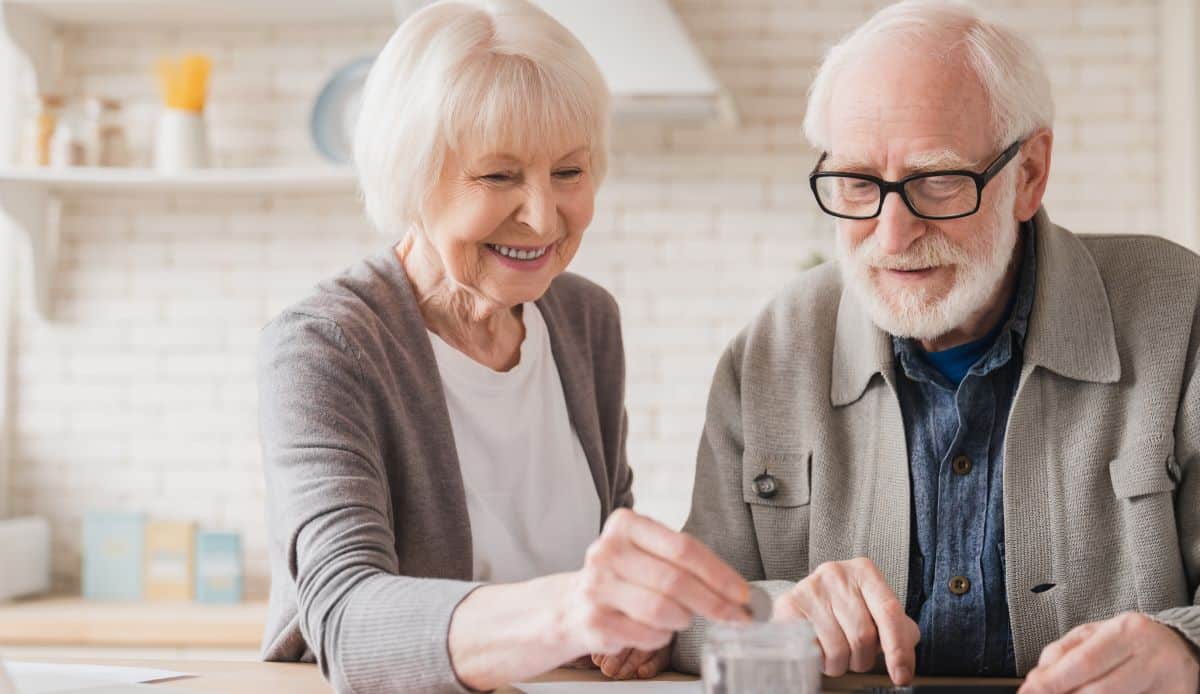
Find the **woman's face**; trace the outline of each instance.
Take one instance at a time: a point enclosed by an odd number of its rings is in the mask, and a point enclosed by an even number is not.
[[[480,151],[448,152],[438,181],[422,208],[421,221],[427,239],[440,257],[446,273],[458,286],[489,306],[507,309],[538,298],[570,263],[593,216],[595,188],[590,169],[590,151],[585,145],[550,154]]]

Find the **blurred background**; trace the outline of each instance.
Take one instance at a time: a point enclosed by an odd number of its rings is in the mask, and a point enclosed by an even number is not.
[[[255,391],[255,347],[261,325],[323,278],[395,240],[373,233],[362,214],[351,171],[338,161],[337,127],[314,140],[314,111],[335,114],[347,84],[362,76],[352,63],[378,51],[412,3],[378,1],[0,0],[9,45],[0,53],[0,133],[8,159],[0,166],[0,517],[36,516],[48,522],[52,592],[69,597],[81,592],[87,513],[121,511],[236,536],[240,542],[240,601],[251,605],[237,643],[202,642],[245,655],[268,583]],[[832,224],[815,207],[805,179],[816,159],[801,131],[808,85],[824,50],[885,3],[868,0],[566,0],[557,5],[597,57],[619,96],[610,176],[600,193],[596,218],[572,269],[606,286],[620,301],[628,360],[629,450],[638,509],[676,527],[686,519],[709,379],[721,349],[770,296],[805,267],[833,254]],[[1077,232],[1157,234],[1196,247],[1197,11],[1193,0],[1000,0],[982,3],[1033,39],[1048,66],[1057,98],[1056,146],[1047,206],[1053,220]],[[164,59],[187,55],[204,61],[207,170],[161,173],[188,164],[186,153],[166,162],[155,148],[164,109]],[[706,83],[700,94],[665,96],[636,78],[662,71],[660,85]],[[56,119],[58,139],[42,140],[47,113]],[[0,568],[13,556],[0,538]],[[192,642],[157,645],[186,650]]]

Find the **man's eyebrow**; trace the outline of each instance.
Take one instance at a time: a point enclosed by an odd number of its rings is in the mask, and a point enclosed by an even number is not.
[[[853,157],[829,155],[824,161],[821,168],[825,170],[834,171],[866,172],[875,170],[875,165],[867,160],[859,158]]]
[[[905,165],[906,174],[919,173],[942,170],[974,169],[977,163],[965,158],[956,151],[949,149],[942,149],[915,153],[906,158]],[[822,169],[831,171],[868,172],[878,171],[878,165],[866,159],[853,156],[838,156],[830,155],[822,165]]]
[[[943,170],[972,169],[977,163],[964,157],[956,151],[948,149],[914,153],[905,159],[906,171],[914,173]]]

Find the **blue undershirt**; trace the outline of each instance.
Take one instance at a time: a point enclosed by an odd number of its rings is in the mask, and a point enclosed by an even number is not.
[[[987,335],[974,341],[944,350],[935,352],[924,352],[923,355],[930,365],[940,373],[956,387],[961,384],[970,369],[974,365],[989,351],[1011,316],[1016,300],[1017,292],[1014,291],[1008,302],[1004,315]]]

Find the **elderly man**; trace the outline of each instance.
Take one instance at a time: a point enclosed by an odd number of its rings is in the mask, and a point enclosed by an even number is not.
[[[1053,105],[1045,72],[1024,39],[959,4],[907,1],[885,9],[831,50],[812,88],[805,132],[822,154],[810,179],[818,204],[836,220],[839,263],[808,271],[778,296],[730,345],[716,369],[699,456],[689,530],[748,579],[763,581],[776,596],[776,616],[811,620],[830,675],[871,669],[881,655],[894,682],[907,683],[914,674],[1027,675],[1026,691],[1196,692],[1200,553],[1200,258],[1166,240],[1134,236],[1081,237],[1053,224],[1041,204],[1051,164]],[[702,624],[678,636],[673,660],[680,669],[696,670]]]

